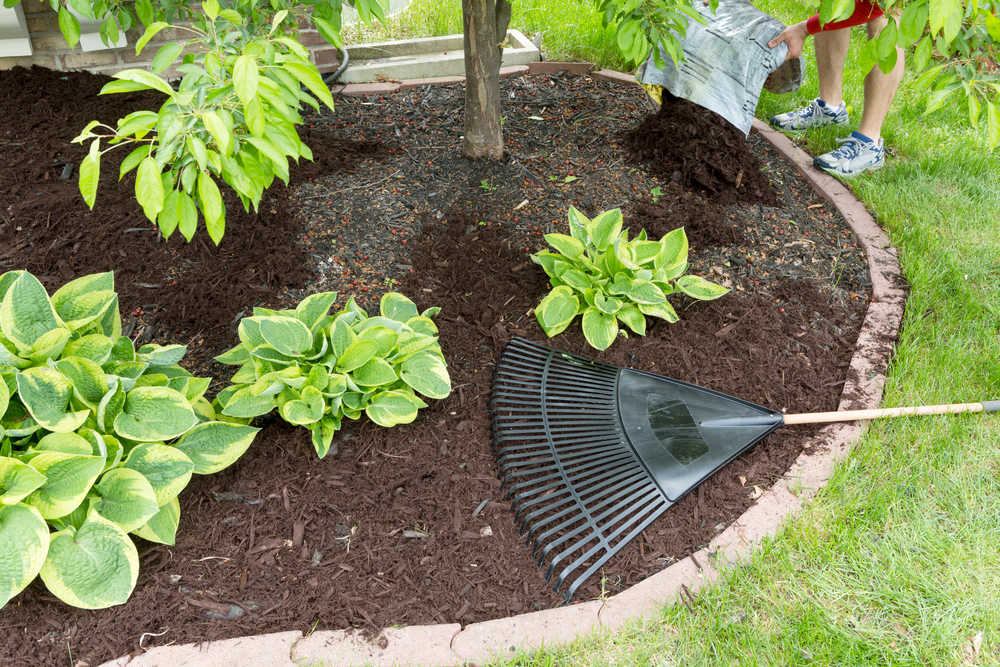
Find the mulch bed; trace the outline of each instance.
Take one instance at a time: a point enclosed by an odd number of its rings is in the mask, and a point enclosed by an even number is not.
[[[66,665],[68,653],[91,664],[156,646],[287,630],[361,628],[373,633],[389,625],[481,621],[560,605],[513,528],[491,459],[485,408],[493,365],[506,341],[518,335],[610,363],[667,375],[789,412],[835,410],[870,290],[863,256],[840,217],[758,136],[746,141],[723,121],[684,101],[651,115],[641,90],[583,78],[539,75],[503,81],[504,131],[510,157],[500,162],[470,162],[459,156],[463,86],[429,87],[387,97],[339,98],[337,112],[311,115],[302,133],[321,162],[294,169],[292,187],[274,186],[254,215],[229,200],[226,237],[216,249],[202,231],[191,245],[176,236],[163,243],[134,201],[129,176],[117,183],[117,157],[106,156],[95,211],[88,211],[64,165],[78,165],[86,149],[67,142],[92,118],[109,123],[138,108],[159,106],[156,94],[95,96],[106,79],[86,74],[17,69],[0,73],[0,160],[8,167],[0,173],[0,271],[28,268],[52,290],[76,276],[114,269],[127,332],[139,341],[191,344],[186,366],[223,384],[229,370],[210,359],[236,342],[235,324],[256,305],[285,308],[312,291],[334,290],[374,312],[381,294],[393,289],[442,312],[436,319],[455,390],[409,425],[383,430],[366,421],[348,422],[336,438],[337,453],[318,461],[305,431],[267,417],[251,451],[223,473],[194,479],[181,496],[182,518],[175,547],[139,542],[142,572],[128,604],[96,612],[62,605],[37,581],[0,611],[0,660],[6,665]],[[733,289],[714,303],[676,299],[680,323],[652,325],[647,336],[619,340],[603,354],[587,347],[578,326],[547,340],[530,312],[547,289],[544,273],[527,259],[549,231],[565,231],[569,204],[589,215],[620,206],[632,231],[644,228],[655,238],[683,224],[692,244],[691,269]],[[752,497],[784,474],[814,427],[782,428],[687,496],[606,564],[603,574],[578,590],[578,601],[615,593],[701,547],[753,503]]]

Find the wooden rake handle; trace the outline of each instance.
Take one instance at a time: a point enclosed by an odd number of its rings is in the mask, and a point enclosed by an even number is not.
[[[804,413],[783,415],[784,424],[800,424],[849,421],[864,421],[876,419],[906,416],[915,416],[953,414],[968,412],[984,412],[988,413],[1000,411],[1000,400],[972,403],[911,407],[830,412],[818,413]]]

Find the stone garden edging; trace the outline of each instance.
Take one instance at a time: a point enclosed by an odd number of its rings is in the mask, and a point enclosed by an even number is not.
[[[372,642],[356,631],[319,631],[304,637],[299,630],[195,644],[156,647],[136,657],[124,656],[99,667],[188,667],[293,667],[312,664],[336,667],[361,665],[442,667],[475,664],[513,655],[518,651],[566,643],[599,630],[612,633],[643,617],[650,618],[678,599],[684,602],[719,577],[721,567],[747,561],[763,539],[774,535],[786,517],[797,512],[826,485],[836,462],[844,458],[865,429],[863,423],[831,423],[806,442],[804,451],[784,476],[706,547],[613,597],[468,625],[448,624],[387,628]],[[886,369],[903,313],[905,292],[895,286],[902,280],[895,249],[864,206],[840,181],[812,168],[812,159],[785,136],[756,119],[752,127],[793,163],[817,193],[833,203],[849,225],[867,257],[872,283],[872,298],[861,329],[838,410],[877,408],[881,399]],[[462,76],[438,80],[433,79],[371,84],[351,84],[335,92],[358,95],[381,94],[464,80]],[[519,76],[528,72],[582,74],[593,69],[590,64],[545,62],[502,69],[501,76]],[[604,69],[590,72],[593,78],[635,86],[633,76]]]

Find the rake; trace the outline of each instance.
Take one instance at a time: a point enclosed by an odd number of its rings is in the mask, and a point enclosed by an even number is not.
[[[863,420],[888,417],[1000,410],[1000,401],[934,406],[785,415],[731,396],[650,373],[620,368],[514,337],[503,350],[492,377],[490,399],[492,450],[506,497],[511,500],[515,523],[541,568],[547,560],[546,582],[559,570],[554,588],[556,592],[572,576],[564,597],[567,603],[581,584],[672,505],[736,457],[782,425]]]

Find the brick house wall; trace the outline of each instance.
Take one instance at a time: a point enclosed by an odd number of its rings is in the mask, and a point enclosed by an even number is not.
[[[18,66],[29,67],[35,65],[59,71],[84,70],[94,73],[109,75],[121,70],[134,68],[149,69],[153,58],[164,43],[184,38],[189,32],[173,29],[166,29],[157,34],[144,48],[140,55],[135,54],[135,45],[143,33],[138,30],[126,31],[127,46],[109,49],[100,44],[98,50],[83,51],[79,43],[75,49],[71,49],[59,30],[57,13],[53,11],[47,1],[37,0],[22,0],[20,5],[26,22],[32,49],[32,55],[0,56],[0,71]],[[299,39],[310,51],[313,61],[321,72],[336,70],[339,59],[338,50],[325,42],[316,30],[300,28]],[[180,74],[172,68],[160,74],[166,78],[179,78]]]

